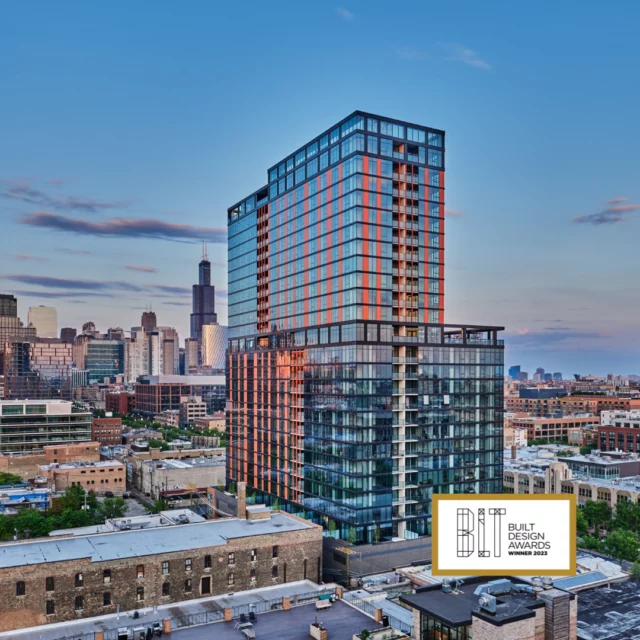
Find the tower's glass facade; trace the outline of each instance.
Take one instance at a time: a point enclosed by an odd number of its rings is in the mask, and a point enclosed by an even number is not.
[[[243,480],[264,498],[336,529],[341,536],[368,542],[391,536],[409,538],[430,533],[430,497],[433,492],[492,492],[501,490],[503,347],[495,328],[444,326],[444,132],[357,112],[268,171],[269,184],[229,210],[229,396],[228,480]]]

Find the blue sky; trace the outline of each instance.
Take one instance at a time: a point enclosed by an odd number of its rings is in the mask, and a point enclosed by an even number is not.
[[[188,334],[189,290],[196,277],[201,237],[209,238],[221,320],[226,320],[225,208],[264,183],[267,167],[356,108],[447,130],[447,209],[446,250],[446,321],[506,325],[507,363],[568,373],[640,372],[638,245],[640,226],[640,144],[637,28],[640,5],[630,1],[616,3],[615,11],[601,3],[427,2],[243,2],[57,2],[4,3],[0,9],[0,218],[1,226],[0,290],[17,293],[22,318],[31,304],[55,304],[61,326],[78,326],[91,319],[101,328],[137,325],[141,311],[151,303],[162,325],[175,325],[183,338]]]

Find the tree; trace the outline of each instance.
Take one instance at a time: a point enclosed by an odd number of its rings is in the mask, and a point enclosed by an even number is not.
[[[631,503],[627,501],[621,501],[617,503],[615,510],[615,514],[612,525],[614,529],[630,530],[636,532],[640,523],[640,510],[637,505],[637,503]]]
[[[601,525],[608,525],[611,520],[612,511],[610,505],[605,501],[594,501],[588,500],[585,504],[583,511],[586,519],[590,526],[595,529],[595,534],[598,538],[600,534],[599,529]]]
[[[49,532],[53,529],[51,521],[40,511],[33,509],[24,509],[19,512],[13,520],[14,526],[23,537],[28,530],[31,537],[40,537],[47,536]]]
[[[640,543],[636,534],[631,531],[617,530],[612,532],[608,535],[604,545],[606,552],[613,557],[619,560],[626,560],[635,563],[638,559],[638,554]]]
[[[347,541],[352,545],[356,543],[357,539],[357,535],[356,531],[354,527],[350,527],[348,531],[347,537]]]
[[[150,449],[160,449],[161,451],[165,451],[170,449],[169,445],[166,441],[155,438],[150,438],[148,442]]]
[[[103,502],[99,506],[99,510],[105,520],[124,517],[127,509],[126,503],[122,497],[116,497],[112,498],[105,498]]]
[[[334,520],[333,519],[329,519],[328,524],[328,530],[330,533],[332,538],[336,530],[336,524]]]
[[[166,500],[163,499],[159,499],[155,501],[153,506],[151,510],[154,513],[159,513],[162,511],[166,510],[168,505],[167,504]]]
[[[577,509],[576,516],[576,529],[578,536],[583,537],[588,533],[589,528],[589,524],[584,514],[582,509]]]
[[[640,580],[640,562],[636,561],[635,561],[632,566],[630,573],[631,580],[632,579],[636,581]]]
[[[0,472],[0,485],[13,485],[20,484],[24,482],[23,478],[19,475],[7,472]]]
[[[82,510],[85,502],[85,489],[77,484],[66,489],[64,493],[59,499],[59,510],[64,511],[68,509],[73,511],[78,510]]]
[[[597,537],[587,535],[583,539],[582,544],[582,548],[589,550],[601,551],[603,545]]]

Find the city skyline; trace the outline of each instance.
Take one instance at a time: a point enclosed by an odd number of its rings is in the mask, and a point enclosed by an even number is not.
[[[530,372],[540,364],[565,374],[635,373],[640,347],[633,320],[639,309],[631,272],[639,197],[633,153],[639,141],[636,129],[626,127],[637,107],[638,91],[626,85],[634,63],[632,26],[639,9],[628,3],[615,14],[591,6],[577,16],[568,8],[554,8],[554,25],[548,24],[543,11],[509,7],[496,14],[468,4],[464,11],[416,5],[410,15],[388,15],[378,3],[352,2],[339,7],[311,3],[302,13],[293,2],[267,8],[253,3],[251,12],[200,4],[198,25],[166,3],[157,4],[150,29],[138,28],[148,17],[144,7],[98,9],[77,4],[63,16],[41,2],[35,15],[18,5],[6,10],[0,33],[0,53],[11,53],[12,67],[6,75],[6,98],[0,108],[4,153],[0,154],[0,218],[13,243],[0,257],[0,291],[16,295],[24,323],[30,306],[56,306],[59,327],[77,327],[92,319],[103,332],[111,326],[134,327],[150,302],[162,326],[175,326],[182,339],[188,336],[191,288],[201,240],[208,240],[221,324],[226,324],[226,207],[264,179],[263,169],[357,108],[447,130],[447,201],[446,322],[475,321],[506,326],[506,366],[517,363]],[[375,79],[402,68],[411,81],[406,100],[380,90]],[[295,27],[308,36],[295,52],[273,44]],[[298,78],[297,91],[283,98],[289,81],[272,70],[292,67]],[[242,55],[224,56],[238,32],[244,33]],[[337,43],[328,50],[317,36],[328,32]],[[503,20],[512,22],[519,38],[504,32]],[[356,73],[333,72],[351,60]],[[268,100],[252,100],[256,92],[269,90]],[[545,49],[538,50],[540,29],[545,32]],[[623,86],[625,100],[609,99]],[[179,48],[165,48],[175,33]],[[423,25],[438,26],[425,39]],[[585,79],[599,77],[597,90]],[[317,86],[331,87],[318,98]],[[257,54],[268,44],[270,56]],[[252,156],[242,159],[250,144]]]

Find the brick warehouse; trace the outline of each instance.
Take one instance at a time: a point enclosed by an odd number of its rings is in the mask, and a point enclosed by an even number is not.
[[[175,527],[102,534],[79,538],[45,539],[0,545],[0,631],[115,613],[118,607],[123,611],[264,587],[305,579],[319,581],[322,558],[322,528],[295,516],[256,507],[248,508],[247,519],[225,519]]]

